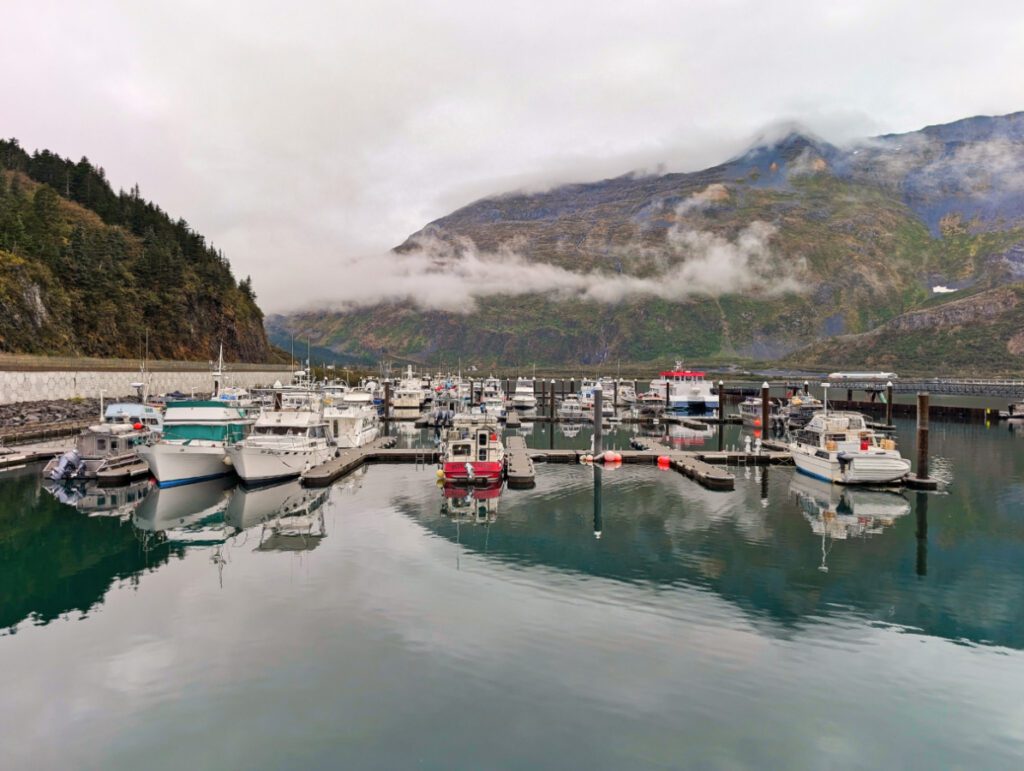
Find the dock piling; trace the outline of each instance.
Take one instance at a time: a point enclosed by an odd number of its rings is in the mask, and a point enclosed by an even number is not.
[[[929,396],[928,392],[919,392],[917,396],[917,475],[918,479],[927,479],[929,475]]]
[[[761,387],[761,435],[767,437],[770,424],[770,388],[768,382],[764,381]]]
[[[554,379],[551,379],[550,384],[549,422],[548,424],[549,432],[549,448],[553,450],[554,442],[555,410],[555,391],[556,383]]]
[[[603,451],[602,420],[602,407],[603,395],[602,390],[598,384],[593,391],[593,452],[595,457],[599,456]]]
[[[893,403],[894,387],[891,380],[886,383],[886,426],[893,426]]]

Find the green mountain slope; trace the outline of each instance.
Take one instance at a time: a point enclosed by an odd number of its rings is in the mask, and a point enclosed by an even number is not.
[[[83,158],[78,164],[47,152],[28,154],[14,140],[0,141],[0,351],[78,355],[136,357],[148,329],[150,355],[170,359],[209,359],[222,342],[229,360],[269,361],[271,353],[249,279],[237,283],[226,260],[182,220],[174,221],[155,205],[140,198],[138,191],[114,193],[100,170]]]

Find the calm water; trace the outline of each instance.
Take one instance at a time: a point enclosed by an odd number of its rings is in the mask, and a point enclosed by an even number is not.
[[[0,474],[0,764],[5,768],[454,768],[1021,767],[1024,744],[1024,438],[1001,428],[934,423],[932,468],[951,483],[946,495],[830,490],[785,468],[739,469],[735,492],[711,493],[673,472],[632,466],[601,471],[582,466],[540,465],[537,488],[478,500],[446,499],[427,468],[373,465],[326,491],[305,491],[295,484],[251,492],[218,482],[157,492],[142,484],[64,504],[40,486],[38,468]],[[679,446],[715,445],[717,438],[675,431]],[[556,446],[589,444],[586,431],[569,438],[556,428]],[[548,446],[546,426],[528,431],[532,445]],[[740,429],[730,427],[724,443],[740,444]],[[910,449],[910,423],[900,433]]]

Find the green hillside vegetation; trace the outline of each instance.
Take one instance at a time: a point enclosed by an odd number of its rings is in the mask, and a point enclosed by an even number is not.
[[[75,355],[136,357],[148,330],[150,354],[160,359],[210,359],[222,342],[229,360],[268,361],[271,353],[249,278],[237,283],[224,256],[181,220],[174,221],[156,205],[141,198],[138,190],[114,193],[101,170],[84,158],[78,164],[45,151],[28,155],[15,140],[0,141],[0,351]]]

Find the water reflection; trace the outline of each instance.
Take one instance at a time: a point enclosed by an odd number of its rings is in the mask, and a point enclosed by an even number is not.
[[[108,516],[128,519],[153,485],[151,479],[143,479],[124,486],[117,487],[101,486],[94,480],[70,480],[59,482],[48,480],[43,481],[43,489],[61,503],[89,516]]]
[[[800,505],[802,514],[810,525],[813,533],[821,538],[821,560],[817,570],[828,573],[827,559],[835,541],[866,537],[880,534],[898,519],[910,513],[910,505],[902,495],[893,492],[841,486],[830,484],[795,472],[790,488]]]
[[[491,524],[497,520],[498,505],[503,486],[501,481],[483,486],[466,487],[448,484],[442,485],[442,496],[441,513],[450,520],[469,524]]]
[[[132,521],[137,529],[148,536],[165,540],[196,544],[221,544],[231,533],[224,527],[224,513],[236,484],[233,479],[225,477],[176,487],[162,488],[154,486],[135,511]]]

